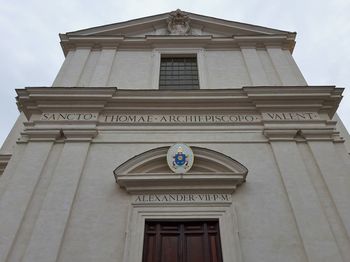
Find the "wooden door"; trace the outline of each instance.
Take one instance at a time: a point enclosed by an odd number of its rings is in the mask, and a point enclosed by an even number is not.
[[[145,232],[143,252],[143,262],[222,262],[221,246],[220,242],[219,227],[218,221],[146,221],[145,228]]]

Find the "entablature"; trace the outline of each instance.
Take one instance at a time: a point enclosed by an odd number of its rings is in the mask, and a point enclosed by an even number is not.
[[[76,88],[58,87],[51,88],[45,87],[29,87],[22,89],[17,89],[17,103],[20,110],[24,112],[28,119],[34,114],[40,114],[46,112],[72,111],[109,112],[117,110],[131,110],[143,112],[168,110],[181,111],[188,110],[199,111],[210,110],[222,112],[226,110],[249,111],[256,111],[261,112],[270,111],[283,112],[284,110],[297,111],[309,111],[321,113],[326,113],[331,118],[337,109],[342,97],[343,88],[337,88],[333,86],[290,86],[286,87],[268,86],[252,87],[244,87],[240,89],[192,90],[120,90],[115,87]]]
[[[254,35],[250,36],[243,36],[217,37],[210,35],[186,36],[176,36],[148,35],[141,37],[115,36],[69,36],[65,35],[61,37],[61,45],[65,55],[67,55],[70,50],[74,50],[77,48],[89,48],[93,49],[112,48],[121,50],[138,49],[146,50],[163,47],[172,48],[182,48],[186,47],[212,49],[233,48],[241,48],[250,47],[260,48],[279,47],[288,50],[293,51],[295,44],[294,38],[287,35],[268,35],[258,36]]]
[[[268,87],[244,87],[240,89],[200,90],[119,90],[115,88],[98,87],[94,88],[38,88],[34,87],[17,90],[18,96],[18,105],[30,121],[26,125],[25,133],[34,139],[37,134],[44,136],[45,130],[68,130],[74,128],[78,130],[85,130],[89,129],[114,131],[127,129],[134,130],[194,130],[201,128],[208,130],[228,130],[241,132],[251,130],[263,132],[268,137],[277,130],[314,130],[310,134],[318,139],[323,137],[315,133],[333,132],[328,139],[336,139],[335,123],[331,121],[342,97],[343,89],[332,86],[324,86]]]

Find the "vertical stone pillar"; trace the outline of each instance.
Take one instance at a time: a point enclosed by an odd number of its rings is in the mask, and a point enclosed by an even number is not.
[[[153,75],[151,84],[151,88],[156,90],[159,89],[159,85],[160,69],[161,54],[159,51],[153,50],[152,57],[152,62],[153,60],[152,67],[153,67],[152,69]]]
[[[350,185],[350,172],[347,168],[347,164],[343,162],[343,157],[338,156],[338,153],[332,141],[314,141],[310,140],[308,143],[311,149],[313,155],[319,168],[323,178],[332,197],[338,212],[343,222],[347,232],[348,238],[350,235],[350,191],[349,193]]]
[[[251,47],[241,47],[241,49],[247,69],[248,72],[252,83],[252,85],[259,85],[257,86],[269,85],[269,83],[265,72],[263,66],[257,53],[255,45]]]
[[[21,160],[15,168],[7,185],[7,187],[0,200],[0,262],[5,262],[14,243],[18,231],[20,227],[33,193],[40,178],[41,173],[45,165],[54,141],[59,134],[59,131],[53,131],[51,132],[46,132],[45,138],[35,141],[29,141],[24,150]]]
[[[206,57],[205,52],[203,49],[200,49],[197,53],[198,75],[199,73],[199,83],[200,89],[206,89],[207,87],[207,69],[206,65],[207,65],[206,61]],[[159,75],[159,72],[158,73]]]
[[[267,51],[270,57],[275,69],[279,76],[283,85],[290,86],[292,86],[305,85],[305,81],[302,81],[299,76],[296,75],[297,72],[293,68],[281,47],[275,47],[271,46],[273,47],[267,47]]]
[[[52,178],[42,207],[40,211],[35,225],[26,251],[23,257],[23,262],[53,262],[57,261],[61,244],[74,201],[81,175],[83,171],[91,139],[97,134],[93,128],[92,130],[64,131],[64,136],[66,137],[66,141]]]
[[[307,86],[307,83],[301,71],[295,61],[290,51],[288,50],[283,50],[283,51],[288,62],[292,70],[294,71],[295,75],[298,79],[299,83],[299,85],[302,85]]]
[[[270,130],[264,133],[269,138],[271,145],[281,176],[292,209],[302,242],[304,246],[307,257],[309,262],[343,261],[322,206],[310,179],[307,169],[304,164],[297,146],[293,138],[296,134],[296,130]]]
[[[21,112],[16,121],[14,125],[6,139],[1,147],[0,151],[0,155],[4,154],[5,155],[11,155],[13,152],[17,141],[23,131],[24,127],[23,123],[27,121],[26,117],[23,112]]]
[[[101,54],[97,62],[97,64],[93,74],[90,82],[90,86],[94,87],[101,86],[106,86],[108,82],[113,63],[116,53],[117,52],[116,47],[105,47],[101,50]]]
[[[74,58],[75,50],[69,50],[68,54],[67,54],[63,63],[52,85],[53,87],[58,86],[56,87],[62,86],[62,82],[64,77],[65,77],[65,73],[69,70],[69,66],[73,59]]]
[[[70,51],[67,56],[66,61],[68,58],[68,62],[63,64],[62,68],[52,86],[73,87],[77,86],[81,75],[84,69],[85,63],[86,63],[90,53],[90,47],[80,47],[82,48],[78,48],[74,51]]]

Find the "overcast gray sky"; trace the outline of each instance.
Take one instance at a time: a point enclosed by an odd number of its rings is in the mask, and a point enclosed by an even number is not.
[[[0,55],[1,59],[0,68],[0,146],[6,137],[18,115],[18,111],[15,102],[15,89],[27,86],[50,86],[54,79],[64,59],[59,43],[58,33],[63,33],[105,24],[113,23],[171,11],[179,8],[185,11],[236,21],[264,26],[289,31],[297,31],[297,43],[293,55],[309,85],[335,85],[339,87],[346,87],[343,100],[338,111],[349,131],[350,128],[350,0],[296,0],[292,1],[274,0],[247,0],[243,1],[229,0],[193,0],[189,1],[147,0],[130,0],[126,1],[112,0],[93,1],[89,0],[82,1],[66,0],[55,1],[43,0],[0,0]]]

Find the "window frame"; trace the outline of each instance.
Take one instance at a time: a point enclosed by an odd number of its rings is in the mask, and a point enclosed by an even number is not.
[[[204,48],[155,48],[152,55],[153,57],[153,70],[152,85],[151,83],[152,89],[156,89],[159,90],[160,71],[161,57],[172,56],[170,57],[183,56],[196,56],[197,58],[198,77],[199,81],[199,89],[205,89],[207,85],[206,84],[205,63]],[[182,90],[191,90],[189,89],[179,89]],[[197,89],[190,89],[193,90],[199,90]],[[167,89],[161,89],[164,90],[169,90]]]
[[[198,62],[197,56],[195,54],[181,55],[171,55],[165,54],[161,56],[159,76],[159,90],[195,90],[200,89],[199,77]],[[182,66],[179,65],[182,64]]]

